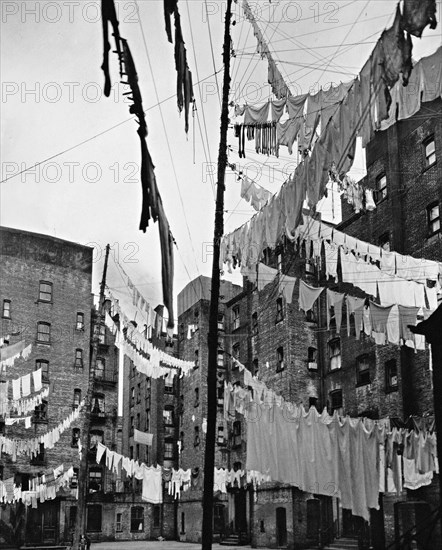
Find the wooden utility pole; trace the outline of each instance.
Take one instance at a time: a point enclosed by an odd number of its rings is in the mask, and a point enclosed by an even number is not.
[[[219,151],[218,156],[217,179],[217,193],[216,197],[211,290],[211,298],[209,316],[208,351],[207,396],[207,424],[204,469],[203,512],[202,531],[202,550],[211,550],[213,537],[213,504],[216,424],[217,408],[217,363],[218,341],[218,321],[220,286],[220,242],[224,231],[223,220],[225,180],[225,174],[227,163],[227,152],[228,106],[230,86],[230,53],[231,47],[230,26],[232,14],[232,0],[227,0],[227,7],[225,17],[223,56],[224,72]]]
[[[442,303],[428,319],[417,324],[416,326],[408,325],[412,333],[424,335],[427,341],[431,346],[433,372],[433,386],[434,412],[436,429],[437,453],[441,465],[442,449],[442,355]],[[441,534],[442,532],[442,473],[439,473],[439,514],[441,525]]]
[[[95,381],[95,365],[98,351],[99,333],[99,328],[104,312],[104,296],[110,246],[109,243],[106,247],[105,259],[102,278],[100,286],[99,303],[97,321],[92,328],[92,351],[90,359],[88,384],[87,393],[84,406],[85,408],[84,414],[83,435],[82,439],[83,443],[78,479],[78,496],[76,521],[73,544],[73,549],[78,550],[81,535],[86,533],[86,517],[87,505],[88,483],[87,475],[88,469],[88,455],[90,444],[90,433],[92,404]]]

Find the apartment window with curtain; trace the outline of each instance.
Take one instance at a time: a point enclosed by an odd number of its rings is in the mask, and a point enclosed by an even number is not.
[[[43,382],[48,383],[49,381],[49,361],[40,359],[37,359],[35,365],[35,369],[36,371],[40,369],[41,369],[42,375],[41,373],[42,381]]]
[[[52,283],[45,281],[40,281],[39,286],[39,296],[38,300],[41,302],[52,302],[53,296],[53,287]]]
[[[329,367],[331,371],[336,370],[341,368],[341,342],[340,338],[335,338],[330,340],[328,344],[329,358]]]
[[[440,224],[440,207],[438,202],[434,202],[427,207],[427,232],[429,237],[434,235],[440,232],[441,225]]]
[[[11,300],[7,299],[6,298],[3,302],[2,317],[6,319],[10,319],[11,317]]]
[[[430,136],[423,142],[425,157],[425,165],[426,167],[430,167],[432,165],[436,162],[436,153],[434,136]]]
[[[37,342],[42,343],[48,344],[50,343],[51,331],[51,327],[50,323],[42,322],[38,322],[37,327]]]

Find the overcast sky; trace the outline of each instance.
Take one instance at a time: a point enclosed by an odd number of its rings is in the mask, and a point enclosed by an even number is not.
[[[141,204],[141,186],[139,180],[140,150],[135,121],[131,118],[118,77],[117,55],[110,54],[113,87],[110,99],[103,96],[102,37],[99,1],[1,1],[1,71],[2,89],[1,112],[2,131],[1,156],[2,179],[11,178],[1,184],[1,224],[95,246],[94,292],[100,279],[106,242],[112,245],[113,253],[148,301],[155,305],[162,301],[158,230],[156,223],[144,234],[138,230]],[[214,179],[218,149],[220,106],[217,83],[221,94],[223,24],[225,1],[182,0],[178,2],[197,104],[197,116],[190,120],[189,136],[185,135],[183,117],[178,115],[175,96],[176,80],[173,51],[164,31],[163,0],[117,0],[121,35],[129,41],[138,72],[149,131],[148,144],[156,169],[157,181],[178,249],[176,253],[175,293],[179,292],[194,276],[211,274],[211,257],[207,253],[213,239]],[[376,0],[322,2],[306,0],[271,2],[264,0],[250,3],[293,95],[355,78],[383,29],[393,21],[396,2]],[[267,63],[255,53],[256,41],[248,21],[243,18],[241,3],[234,5],[233,47],[237,56],[232,61],[232,102],[260,103],[272,97],[267,82]],[[248,175],[275,193],[296,165],[297,158],[282,147],[280,159],[255,154],[248,145],[246,159],[237,159],[237,142],[230,131],[229,143],[233,148],[228,160],[245,165]],[[230,170],[227,177],[225,228],[230,232],[250,218],[254,210],[240,198],[240,184]],[[413,37],[415,60],[434,52],[441,42],[440,5],[438,1],[437,30],[425,29],[422,40]],[[108,283],[121,297],[126,291],[123,279],[111,260]],[[359,179],[363,174],[363,155],[359,155],[352,174]],[[36,163],[42,163],[37,169],[14,175]],[[331,215],[331,202],[323,206],[325,215]]]

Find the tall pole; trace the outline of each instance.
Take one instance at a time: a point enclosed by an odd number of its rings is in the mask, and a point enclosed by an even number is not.
[[[213,537],[213,502],[215,455],[215,439],[217,407],[217,377],[218,321],[220,286],[220,268],[219,264],[220,252],[220,243],[223,233],[223,220],[225,177],[227,158],[228,105],[230,85],[230,49],[231,45],[230,28],[232,13],[232,0],[227,0],[225,19],[223,54],[224,73],[223,80],[223,90],[217,176],[217,194],[216,198],[211,289],[211,296],[209,316],[207,394],[207,424],[204,469],[203,512],[202,531],[202,550],[211,550]]]
[[[92,345],[92,351],[90,360],[88,384],[85,406],[83,430],[83,435],[82,439],[83,443],[82,452],[78,477],[78,497],[76,523],[73,544],[73,549],[78,550],[81,535],[86,533],[87,492],[88,488],[87,472],[88,468],[88,454],[90,443],[91,414],[95,377],[95,365],[97,356],[99,336],[96,331],[97,323],[92,326],[92,335],[91,339]],[[104,296],[109,254],[110,248],[109,243],[106,247],[104,267],[100,288],[98,314],[98,327],[101,321],[104,311]]]

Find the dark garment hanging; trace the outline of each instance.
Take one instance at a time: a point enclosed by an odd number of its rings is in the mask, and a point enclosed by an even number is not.
[[[159,197],[158,205],[159,209],[158,213],[159,215],[158,221],[160,241],[162,265],[162,277],[163,301],[168,311],[168,318],[167,329],[173,329],[174,325],[173,296],[173,285],[174,267],[173,248],[174,240],[162,204],[161,197]]]
[[[130,87],[132,96],[128,98],[134,102],[129,109],[130,113],[135,114],[138,118],[138,122],[140,126],[138,132],[140,135],[140,128],[142,131],[142,135],[147,137],[147,127],[142,101],[141,93],[138,84],[138,77],[132,55],[128,44],[125,39],[121,39],[122,47],[122,57],[124,65],[124,71],[127,77],[127,83]]]
[[[187,63],[187,54],[182,34],[180,19],[180,15],[177,9],[174,12],[175,36],[175,65],[177,73],[177,103],[179,111],[185,110],[185,131],[188,132],[188,121],[189,107],[190,103],[194,101],[191,72]]]
[[[139,229],[145,232],[149,224],[149,220],[152,218],[154,222],[158,219],[159,213],[158,203],[159,201],[159,197],[154,170],[154,166],[145,140],[145,136],[142,128],[140,127],[137,132],[138,132],[141,144],[142,157],[141,168],[142,200],[142,209]]]
[[[165,27],[169,43],[173,43],[171,25],[171,16],[177,8],[177,0],[163,0],[164,8]]]
[[[404,0],[402,20],[402,23],[404,30],[413,35],[420,38],[425,27],[429,24],[431,29],[435,29],[437,26],[436,13],[436,0]]]
[[[116,13],[114,2],[114,0],[102,0],[101,5],[101,10],[103,34],[103,62],[101,67],[105,75],[104,96],[109,97],[111,89],[111,82],[109,70],[109,55],[110,47],[109,39],[108,24],[111,23],[115,40],[117,53],[119,58],[120,68],[120,76],[122,76],[122,64],[120,43],[119,24]]]

